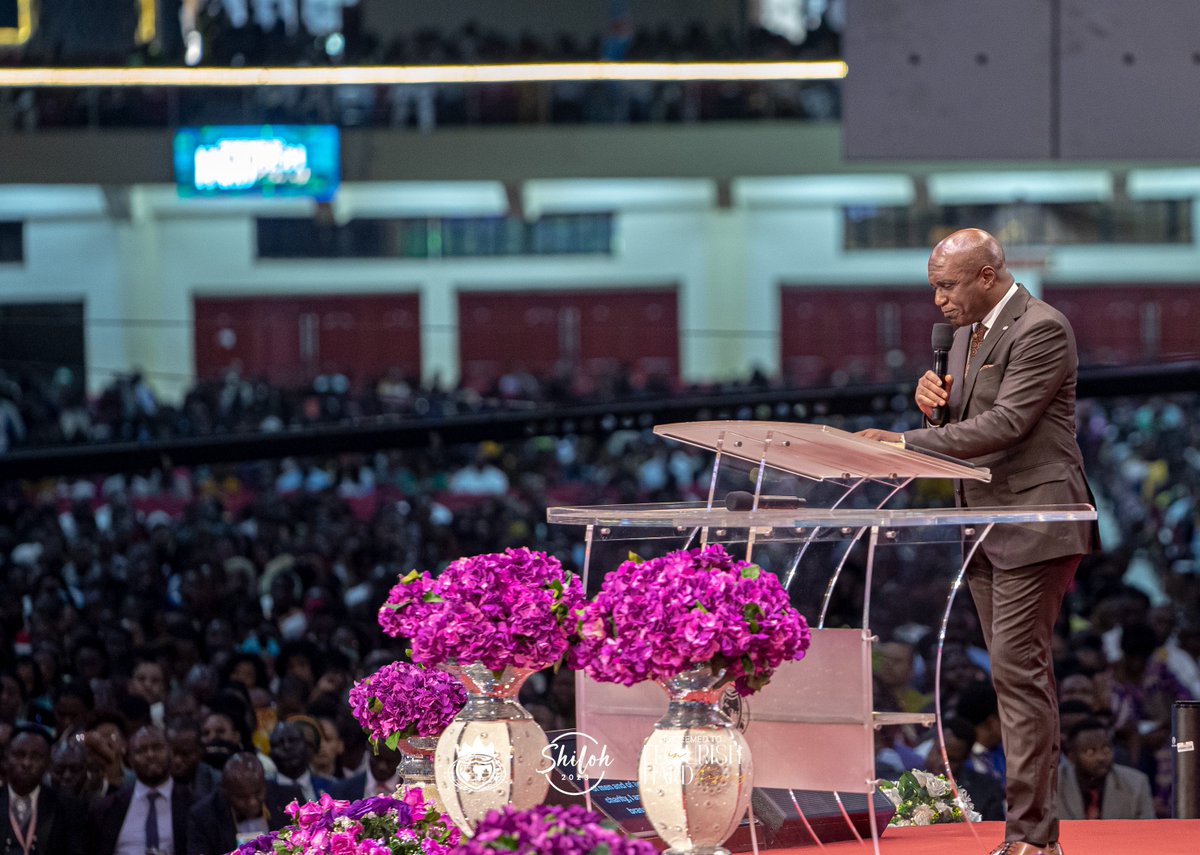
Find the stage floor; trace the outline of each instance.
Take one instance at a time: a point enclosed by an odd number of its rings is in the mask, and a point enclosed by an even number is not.
[[[1115,821],[1062,821],[1061,826],[1061,841],[1065,855],[1197,855],[1200,851],[1200,820],[1173,820]],[[881,855],[986,855],[1003,840],[1003,824],[998,822],[964,824],[940,825],[923,828],[889,828],[879,842]],[[870,852],[870,841],[864,846],[854,841],[811,847],[771,850],[771,855],[814,855],[821,852],[830,855]]]

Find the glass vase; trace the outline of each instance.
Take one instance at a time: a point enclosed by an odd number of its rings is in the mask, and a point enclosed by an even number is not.
[[[447,814],[462,831],[471,834],[476,824],[492,810],[511,804],[519,810],[542,804],[548,790],[550,778],[540,770],[545,766],[543,752],[549,744],[541,727],[517,701],[518,692],[525,681],[536,669],[507,668],[497,673],[477,662],[464,665],[442,666],[460,679],[468,695],[467,703],[438,739],[434,761],[436,785]]]
[[[729,855],[722,845],[737,828],[748,807],[752,786],[752,761],[746,740],[719,708],[724,689],[717,687],[724,673],[706,668],[693,669],[661,683],[670,697],[668,710],[644,744],[640,757],[638,782],[643,806],[656,832],[668,844],[668,855]]]
[[[399,742],[397,747],[403,757],[399,767],[402,780],[401,791],[415,786],[421,789],[426,801],[433,803],[439,813],[444,812],[445,807],[439,796],[435,780],[434,758],[438,741],[438,737],[410,737]]]

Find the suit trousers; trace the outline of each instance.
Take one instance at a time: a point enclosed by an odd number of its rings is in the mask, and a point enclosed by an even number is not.
[[[1061,745],[1056,683],[1053,671],[1052,647],[1053,633],[1065,593],[1073,580],[1081,555],[1070,555],[1027,566],[1005,569],[994,568],[981,548],[976,550],[967,567],[968,584],[979,615],[991,664],[993,684],[997,695],[1007,773],[1005,784],[1007,803],[1006,840],[1044,845],[1058,841],[1057,776]]]

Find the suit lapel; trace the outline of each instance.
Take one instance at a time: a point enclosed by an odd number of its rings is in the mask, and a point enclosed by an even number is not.
[[[1059,790],[1067,815],[1085,818],[1085,814],[1081,788],[1073,765],[1067,762],[1060,771],[1060,777],[1061,781]]]
[[[53,825],[57,799],[54,791],[48,785],[43,785],[39,793],[37,804],[37,818],[34,844],[32,852],[47,853],[51,832]]]
[[[962,411],[965,414],[980,368],[987,363],[991,355],[1002,339],[1007,338],[1011,326],[1024,313],[1030,298],[1028,291],[1018,284],[1018,290],[1003,308],[996,320],[993,329],[989,330],[976,355],[971,361],[970,372],[965,378]],[[970,335],[969,328],[963,328],[968,330],[967,335]]]

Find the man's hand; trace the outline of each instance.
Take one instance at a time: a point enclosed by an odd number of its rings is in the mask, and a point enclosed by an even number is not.
[[[876,429],[867,429],[856,433],[855,435],[867,439],[899,445],[903,445],[903,435],[899,433]]]
[[[947,404],[953,380],[952,375],[945,375],[944,382],[930,369],[919,379],[913,399],[927,420],[931,418],[933,409]]]

